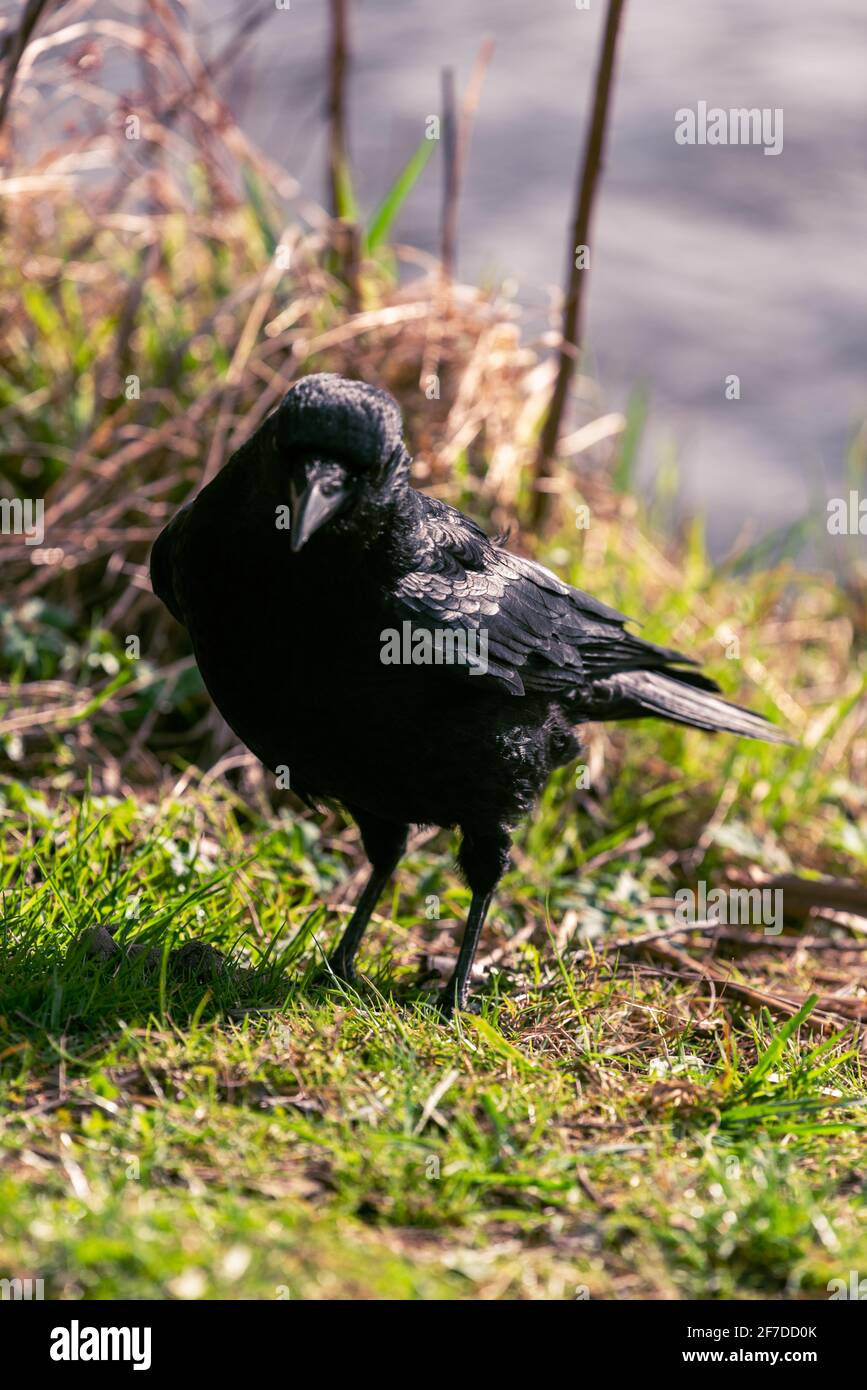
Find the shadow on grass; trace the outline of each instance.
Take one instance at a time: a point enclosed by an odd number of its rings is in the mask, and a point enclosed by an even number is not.
[[[413,980],[376,970],[375,980],[364,975],[352,986],[332,975],[319,944],[314,952],[306,949],[312,932],[303,929],[280,953],[269,951],[255,964],[243,962],[237,951],[227,955],[208,941],[188,940],[179,944],[142,933],[129,940],[110,941],[111,954],[93,948],[93,940],[103,927],[78,938],[64,950],[7,949],[0,978],[0,1076],[11,1081],[26,1061],[30,1078],[38,1082],[56,1074],[60,1060],[69,1074],[92,1068],[95,1055],[125,1033],[165,1029],[193,1036],[200,1027],[217,1023],[231,1029],[252,1018],[319,1010],[324,1005],[343,1005],[376,1017],[396,1007],[429,1006],[432,1019],[440,1019],[435,1007],[439,991],[420,987],[435,977],[428,972]],[[318,909],[311,917],[322,923]]]

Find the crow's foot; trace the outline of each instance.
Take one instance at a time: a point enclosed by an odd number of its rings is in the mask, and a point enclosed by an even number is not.
[[[465,993],[463,999],[458,998],[454,989],[447,985],[436,1001],[436,1006],[445,1020],[450,1020],[456,1012],[467,1013],[481,1015],[481,1006],[477,1000]]]

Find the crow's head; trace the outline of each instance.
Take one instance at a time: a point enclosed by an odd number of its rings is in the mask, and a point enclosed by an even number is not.
[[[390,395],[374,387],[333,374],[317,374],[306,377],[292,387],[271,419],[273,447],[287,470],[291,509],[291,549],[297,552],[323,527],[335,531],[367,525],[407,479],[409,459],[402,440],[402,425],[399,407]]]

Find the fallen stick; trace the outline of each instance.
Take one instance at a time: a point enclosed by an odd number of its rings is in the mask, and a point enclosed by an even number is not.
[[[716,992],[726,992],[739,998],[754,1008],[765,1008],[788,1017],[794,1016],[803,1005],[804,999],[759,990],[733,978],[718,968],[697,962],[665,941],[645,941],[641,949],[652,957],[675,964],[681,974],[708,984]],[[838,1031],[841,1026],[853,1022],[860,1023],[867,1019],[867,1001],[840,1000],[832,996],[820,996],[817,1006],[805,1021],[805,1026],[826,1033]]]
[[[867,886],[851,880],[827,879],[810,880],[791,873],[762,879],[756,879],[735,871],[727,875],[727,881],[736,886],[765,889],[778,889],[782,891],[786,916],[792,915],[799,910],[805,915],[812,908],[823,907],[852,913],[859,916],[867,917]]]

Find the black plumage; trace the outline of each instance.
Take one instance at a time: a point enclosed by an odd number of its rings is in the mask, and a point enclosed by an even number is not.
[[[373,871],[331,964],[336,973],[351,981],[355,954],[377,899],[402,855],[410,824],[458,827],[463,837],[457,860],[473,895],[456,971],[442,998],[445,1008],[464,1007],[474,950],[496,884],[508,863],[511,829],[530,810],[551,771],[579,755],[575,726],[585,721],[651,717],[778,742],[785,737],[763,718],[725,702],[691,660],[630,633],[624,616],[493,541],[463,513],[412,488],[398,407],[389,394],[323,373],[303,379],[210,484],[169,523],[154,545],[150,569],[154,591],[189,632],[207,689],[234,732],[270,769],[288,771],[291,786],[310,802],[338,800],[357,821]],[[384,660],[389,653],[428,660]]]

